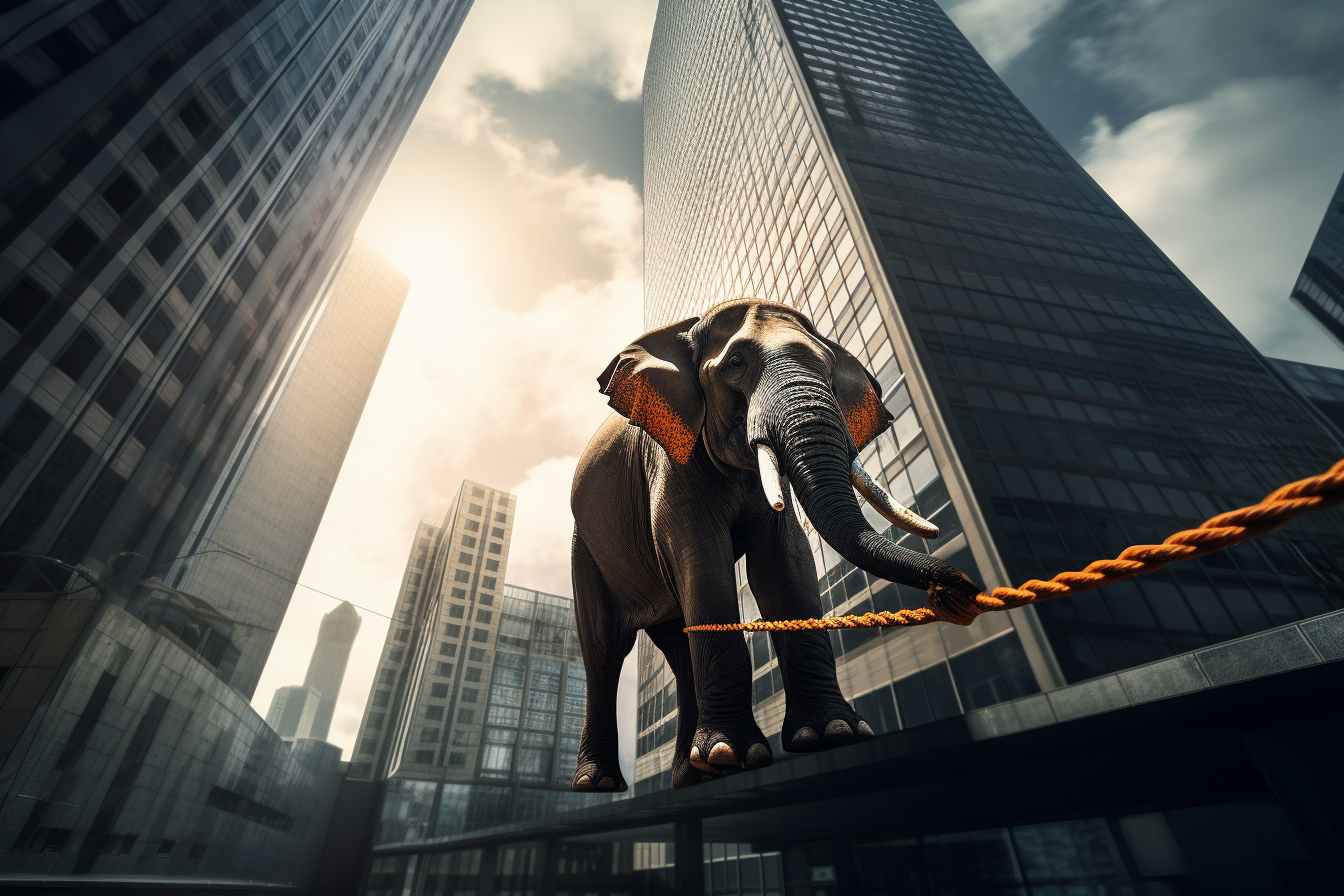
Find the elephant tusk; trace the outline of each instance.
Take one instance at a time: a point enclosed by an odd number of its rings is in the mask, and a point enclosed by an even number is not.
[[[785,506],[778,459],[772,449],[764,443],[757,443],[757,450],[758,468],[762,486],[768,501],[775,511],[782,511]]]
[[[927,539],[936,539],[940,533],[938,527],[896,502],[868,473],[856,457],[851,464],[851,478],[854,486],[867,502],[883,517],[900,529]]]

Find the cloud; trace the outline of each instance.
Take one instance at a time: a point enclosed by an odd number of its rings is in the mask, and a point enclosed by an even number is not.
[[[1344,144],[1344,99],[1339,90],[1327,91],[1308,79],[1274,79],[1235,81],[1196,101],[1172,106],[1147,114],[1117,132],[1103,119],[1096,120],[1082,160],[1089,172],[1180,268],[1260,350],[1270,355],[1332,365],[1340,364],[1339,351],[1286,299],[1341,171],[1338,147]]]
[[[1070,0],[965,0],[955,4],[947,4],[947,13],[991,66],[997,69],[1005,66],[1030,46],[1038,29],[1057,15]]]
[[[1344,76],[1344,6],[1336,0],[1133,0],[1103,0],[1080,26],[1080,35],[1072,41],[1071,56],[1075,68],[1131,95],[1137,103],[1151,109],[1161,105],[1201,98],[1233,81],[1277,77],[1311,78],[1324,85],[1336,85]]]

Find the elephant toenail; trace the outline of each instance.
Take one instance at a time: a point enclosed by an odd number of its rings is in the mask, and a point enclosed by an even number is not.
[[[572,790],[586,790],[591,789],[592,785],[590,776],[586,775],[582,775],[575,780],[572,786]]]
[[[808,748],[816,745],[818,738],[816,732],[810,727],[804,726],[796,732],[791,741],[791,745],[795,748]]]
[[[840,719],[834,719],[827,725],[823,736],[828,740],[853,737],[853,730],[848,723]]]
[[[614,788],[614,782],[613,778],[609,776],[604,776],[599,782],[596,789],[603,790],[610,790]]]
[[[698,746],[692,746],[690,752],[689,757],[692,762],[700,762],[700,751]]]
[[[749,768],[755,768],[771,764],[772,760],[772,755],[770,749],[766,744],[757,742],[749,747],[747,753],[746,766]]]
[[[870,737],[874,736],[874,732],[867,722],[863,720],[858,721],[857,729],[859,734],[864,737]]]
[[[731,746],[725,742],[721,741],[714,744],[709,753],[709,764],[717,766],[740,765],[735,752]]]

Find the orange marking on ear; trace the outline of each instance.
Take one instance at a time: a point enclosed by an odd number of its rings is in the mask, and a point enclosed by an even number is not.
[[[689,461],[698,438],[685,424],[679,415],[647,380],[644,376],[630,374],[633,365],[623,365],[614,374],[608,388],[611,406],[647,432],[660,444],[677,463],[684,464]]]
[[[888,426],[888,413],[873,389],[870,385],[865,391],[861,400],[845,412],[846,421],[857,449],[862,449]]]

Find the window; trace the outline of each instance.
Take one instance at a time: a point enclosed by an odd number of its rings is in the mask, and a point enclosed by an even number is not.
[[[476,548],[477,541],[474,536],[467,535],[463,535],[461,539],[461,544],[466,547],[472,548]]]
[[[176,844],[175,840],[162,840],[157,848],[156,857],[166,857],[170,856]]]
[[[474,720],[474,710],[464,709],[459,709],[457,716],[457,722],[460,724],[472,724]]]
[[[504,536],[504,530],[499,527],[493,527],[491,530],[491,536],[495,538],[500,538],[501,540]]]
[[[392,669],[384,669],[379,674],[378,683],[384,685],[391,685],[395,683],[396,677],[396,670]]]
[[[469,667],[465,670],[464,677],[467,682],[478,682],[482,680],[482,669],[478,667]]]
[[[463,767],[465,764],[465,754],[461,752],[450,752],[448,758],[448,767]]]
[[[430,696],[436,698],[447,698],[448,694],[448,685],[443,683],[433,683],[431,686],[431,691]]]
[[[483,648],[471,647],[469,650],[468,660],[472,662],[485,662],[485,652]]]
[[[248,221],[256,209],[259,203],[259,197],[255,190],[250,187],[237,206],[237,211],[240,218],[244,221]]]
[[[440,705],[431,705],[426,707],[425,716],[426,720],[441,721],[443,717],[444,707]]]
[[[487,570],[492,571],[498,571],[499,567],[499,561],[491,559],[486,561],[486,566]]]
[[[388,660],[395,663],[400,663],[404,656],[404,650],[400,648],[389,650]]]
[[[472,496],[479,498],[484,497],[485,493],[483,489],[478,487],[473,487],[472,492]]]
[[[222,224],[218,229],[211,240],[210,245],[214,253],[218,259],[222,260],[229,249],[235,240],[235,236],[231,228],[226,224]]]
[[[425,764],[423,765],[433,764],[435,752],[432,750],[416,750],[414,761],[418,764]]]
[[[502,550],[502,544],[493,542],[489,545],[488,552],[492,554],[500,554]]]
[[[143,153],[157,171],[162,172],[172,165],[180,156],[179,151],[166,134],[161,133],[146,145]]]
[[[373,706],[383,708],[388,707],[390,696],[390,692],[385,690],[379,690],[374,693]]]
[[[121,279],[107,294],[105,298],[109,305],[122,316],[126,317],[144,292],[144,287],[134,275],[128,272]]]
[[[488,630],[478,628],[473,630],[472,635],[472,640],[479,643],[487,642],[489,633]]]
[[[103,198],[118,215],[124,217],[133,205],[144,196],[142,189],[129,173],[123,173],[110,184],[103,194]],[[188,201],[188,208],[194,212],[189,201],[192,194],[184,198]]]
[[[203,183],[197,183],[183,198],[183,203],[192,216],[198,223],[207,215],[214,201],[213,197]]]
[[[140,332],[140,338],[151,351],[156,353],[170,337],[175,330],[175,326],[161,309],[144,326]]]
[[[457,599],[465,599],[466,593],[464,589],[458,588],[451,588],[451,597]]]
[[[457,645],[453,643],[443,642],[440,645],[439,655],[452,657],[456,655]],[[445,630],[445,635],[449,635],[449,632]]]
[[[241,167],[241,163],[237,155],[231,147],[221,153],[215,165],[216,172],[224,184],[228,185],[237,174]]]
[[[404,642],[408,640],[409,633],[409,629],[400,629],[395,633],[394,638],[397,641]]]
[[[364,754],[372,754],[376,752],[378,740],[376,737],[369,737],[364,739],[363,739],[360,745],[360,752]]]
[[[435,674],[442,677],[448,677],[452,675],[454,667],[452,663],[438,662],[436,669]]]
[[[481,515],[483,509],[480,505],[472,503],[468,507],[468,512],[473,515]]]
[[[481,584],[483,588],[493,590],[496,588],[496,578],[487,576],[482,578]]]
[[[458,562],[465,565],[471,565],[474,561],[474,555],[466,552],[460,552]]]
[[[476,619],[479,623],[488,624],[492,621],[492,611],[484,610],[478,610],[476,613]]]
[[[479,690],[475,688],[463,688],[461,692],[461,701],[465,703],[478,703]]]
[[[489,594],[483,593],[478,596],[479,601],[482,605],[489,606],[493,605],[493,596]]]
[[[82,328],[58,357],[54,365],[74,380],[78,380],[101,351],[102,346],[100,342],[89,330]]]
[[[206,844],[197,843],[193,843],[189,851],[188,858],[190,860],[198,860],[204,857],[206,848]]]
[[[376,713],[370,713],[367,725],[368,730],[375,731],[381,728],[385,721],[385,713],[378,712]]]
[[[466,530],[473,532],[479,531],[480,525],[479,521],[469,520],[465,523]]]
[[[497,522],[503,523],[507,521],[506,513],[496,513],[493,519]]]
[[[181,236],[171,223],[165,222],[146,244],[150,254],[161,266],[167,266],[170,259],[180,246],[182,241]]]
[[[420,736],[420,743],[433,743],[438,742],[440,731],[441,729],[437,727],[428,727],[422,729]]]
[[[273,154],[264,163],[261,170],[262,175],[268,184],[273,183],[281,168],[281,164]]]
[[[464,583],[470,581],[470,572],[466,570],[457,570],[454,575],[455,581]]]
[[[463,605],[449,605],[449,616],[452,618],[464,618],[465,609]]]
[[[461,627],[459,624],[447,623],[444,629],[445,636],[455,638],[460,635]],[[453,645],[444,643],[440,645],[440,655],[454,655],[445,649],[447,647],[456,647]]]

